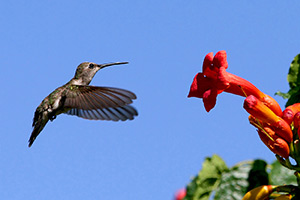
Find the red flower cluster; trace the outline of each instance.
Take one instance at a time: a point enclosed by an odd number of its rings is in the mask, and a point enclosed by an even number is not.
[[[288,158],[290,153],[289,145],[293,140],[293,133],[290,126],[293,121],[295,128],[300,127],[300,103],[295,104],[286,108],[283,113],[278,103],[270,96],[262,92],[251,83],[249,81],[225,71],[228,67],[226,51],[218,51],[214,57],[212,52],[206,55],[203,64],[203,72],[196,75],[191,86],[188,97],[195,97],[202,98],[203,100],[206,111],[208,112],[215,106],[217,95],[223,92],[227,92],[245,97],[244,106],[245,110],[250,114],[249,120],[251,124],[258,128],[258,133],[261,139],[268,148],[273,152],[285,158]]]
[[[174,200],[183,200],[186,195],[186,190],[187,189],[183,188],[179,190],[178,190],[175,195]]]

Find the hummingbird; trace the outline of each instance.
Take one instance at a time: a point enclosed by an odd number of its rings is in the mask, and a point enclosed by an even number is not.
[[[127,64],[129,62],[118,62],[102,64],[98,64],[91,62],[82,62],[77,68],[74,77],[64,85],[56,89],[45,98],[36,109],[33,120],[33,130],[30,137],[28,146],[31,147],[36,138],[43,129],[49,120],[53,121],[57,115],[64,113],[64,114],[73,115],[86,119],[95,120],[101,120],[120,121],[131,120],[139,114],[136,109],[130,105],[133,99],[136,99],[136,95],[133,92],[123,89],[111,87],[105,87],[91,86],[89,85],[94,76],[99,70],[109,66]]]

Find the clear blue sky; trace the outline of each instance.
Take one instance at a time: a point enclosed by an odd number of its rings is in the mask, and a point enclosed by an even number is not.
[[[20,1],[16,1],[0,1],[0,40],[1,91],[0,190],[0,199],[41,199],[46,200],[59,199],[141,199],[146,200],[159,199],[163,200],[172,199],[174,192],[178,189],[184,187],[201,168],[201,164],[205,157],[218,154],[231,166],[242,160],[259,158],[274,161],[274,156],[260,141],[254,128],[250,126],[247,119],[248,115],[242,108],[244,98],[228,94],[219,95],[216,107],[209,113],[205,112],[201,99],[190,99],[186,97],[195,74],[201,71],[203,59],[207,53],[227,50],[229,66],[228,71],[249,80],[265,93],[272,95],[278,90],[288,91],[286,77],[290,63],[294,56],[300,52],[299,2],[262,1],[229,3],[224,1],[180,1],[176,0],[156,1],[98,1],[94,0],[76,1]],[[128,89],[136,93],[138,98],[133,105],[139,110],[139,116],[133,121],[121,122],[91,121],[68,115],[60,115],[52,123],[48,123],[31,148],[27,147],[34,111],[45,96],[74,77],[76,66],[83,61],[102,63],[120,61],[129,61],[130,65],[116,66],[107,68],[97,73],[91,84],[99,86],[112,86]],[[283,108],[285,101],[279,97],[274,97]]]

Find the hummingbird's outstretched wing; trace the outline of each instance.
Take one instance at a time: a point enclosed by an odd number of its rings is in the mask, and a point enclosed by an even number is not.
[[[131,104],[133,99],[136,99],[136,95],[130,91],[122,89],[109,87],[83,86],[71,85],[72,88],[66,92],[66,98],[64,103],[64,107],[69,109],[66,114],[72,115],[76,115],[82,118],[96,120],[101,120],[124,121],[128,119],[131,120],[138,114],[135,108],[128,104]]]

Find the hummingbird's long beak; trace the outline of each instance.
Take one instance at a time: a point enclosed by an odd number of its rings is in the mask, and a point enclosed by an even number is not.
[[[115,63],[111,63],[101,64],[97,66],[101,68],[100,69],[110,66],[115,65],[128,64],[128,62],[113,62]]]

